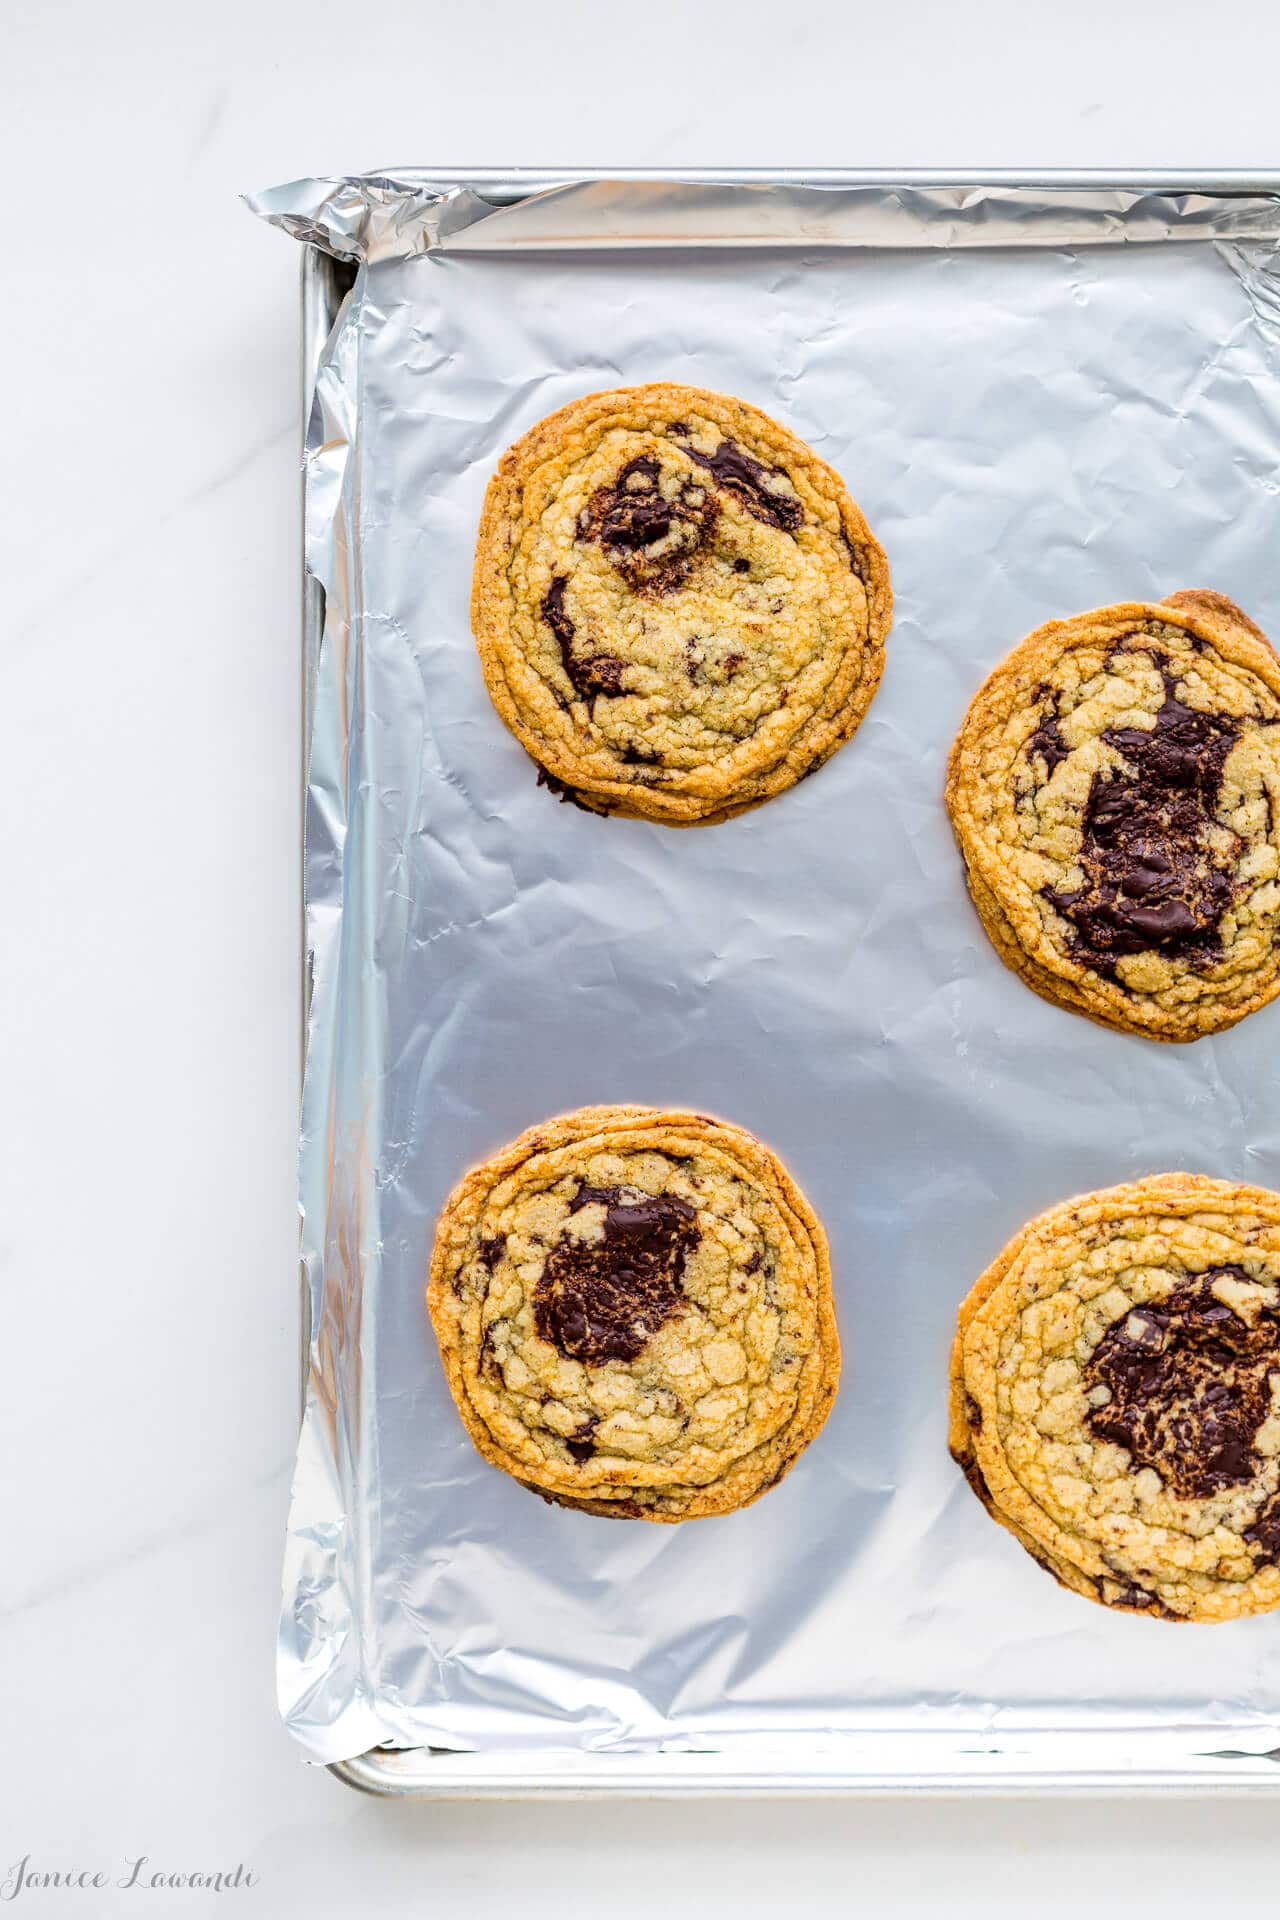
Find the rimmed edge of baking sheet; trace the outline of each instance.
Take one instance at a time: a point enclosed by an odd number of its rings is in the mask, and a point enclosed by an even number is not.
[[[455,1799],[940,1797],[995,1793],[1005,1797],[1265,1795],[1280,1790],[1280,1748],[1257,1752],[1257,1728],[1240,1729],[1241,1747],[1232,1746],[1232,1728],[1174,1730],[1039,1731],[974,1739],[972,1735],[883,1732],[826,1746],[798,1737],[794,1745],[740,1743],[718,1751],[674,1750],[643,1754],[541,1750],[498,1753],[379,1746],[327,1768],[347,1786],[382,1797]],[[1116,179],[1103,173],[1007,172],[976,179],[961,173],[893,172],[785,174],[766,171],[664,175],[617,171],[606,182],[591,174],[417,170],[377,176],[393,193],[433,191],[462,218],[454,247],[479,223],[539,196],[556,211],[552,224],[539,216],[529,228],[528,246],[708,244],[692,225],[675,241],[598,228],[604,209],[589,193],[615,181],[651,181],[657,188],[791,183],[798,191],[835,192],[900,185],[904,193],[956,195],[962,236],[933,244],[993,244],[991,230],[963,208],[992,210],[1008,194],[1065,194],[1076,218],[1083,197],[1098,212],[1101,198],[1239,196],[1253,203],[1280,194],[1280,174],[1227,173],[1198,177],[1156,172]],[[309,232],[269,194],[247,198],[252,209],[306,241],[301,267],[303,424],[305,434],[317,366],[357,259],[426,250],[417,244],[386,250],[334,244],[335,231],[319,223]],[[303,775],[324,609],[323,589],[303,565]],[[1220,244],[1280,239],[1280,207],[1272,206],[1271,225],[1253,216],[1239,225],[1179,224],[1178,234]],[[304,1405],[311,1362],[310,1293],[304,1267],[301,1291],[301,1383]],[[574,194],[593,236],[566,240],[564,216]],[[512,245],[510,224],[490,227],[482,248]],[[303,939],[303,1052],[311,988]],[[1045,244],[1081,243],[1082,235],[1061,226]],[[727,244],[779,244],[777,233],[758,233]],[[829,244],[809,230],[792,236],[799,245]],[[1086,237],[1101,242],[1121,235],[1100,230]],[[1167,220],[1151,239],[1172,238]],[[1208,1737],[1224,1742],[1212,1750],[1197,1750]],[[1232,263],[1245,279],[1252,261]],[[880,244],[866,237],[831,244]],[[329,189],[355,182],[304,183]]]
[[[1171,175],[1107,182],[1085,176],[991,176],[979,181],[944,175],[793,175],[682,173],[458,175],[431,169],[403,169],[361,176],[305,178],[244,198],[251,210],[296,238],[341,258],[371,263],[432,252],[570,251],[610,245],[633,250],[856,247],[893,249],[1138,244],[1179,239],[1274,244],[1280,237],[1280,177],[1236,175],[1188,182]],[[727,207],[724,186],[740,189]]]

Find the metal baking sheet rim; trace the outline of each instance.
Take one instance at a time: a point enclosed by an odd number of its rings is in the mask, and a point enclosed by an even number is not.
[[[326,1770],[352,1789],[386,1799],[573,1800],[587,1798],[959,1798],[992,1793],[1008,1798],[1116,1796],[1181,1798],[1274,1796],[1280,1789],[1280,1747],[1263,1753],[1228,1750],[1170,1753],[1168,1736],[1115,1731],[1068,1736],[1052,1731],[985,1746],[969,1737],[881,1734],[842,1743],[840,1752],[810,1747],[803,1762],[762,1752],[754,1767],[730,1753],[688,1750],[630,1755],[565,1752],[494,1754],[434,1748],[374,1747],[349,1760],[326,1763]],[[1280,174],[1230,170],[1207,176],[1156,170],[1117,176],[1102,171],[1012,170],[975,175],[962,170],[741,170],[689,170],[673,176],[692,183],[931,187],[955,186],[1280,195]],[[309,243],[303,247],[300,276],[302,421],[305,434],[314,374],[341,300],[337,277],[346,265]],[[430,169],[429,176],[443,187],[475,187],[500,205],[555,186],[600,179],[601,172]],[[313,672],[323,627],[324,591],[304,562],[302,602],[302,727],[300,767],[304,787]],[[300,1411],[305,1408],[311,1345],[310,1289],[300,1262]],[[303,933],[300,1051],[304,1058],[311,985]],[[672,174],[612,169],[606,177],[621,180],[670,179]],[[299,911],[306,916],[299,870]]]

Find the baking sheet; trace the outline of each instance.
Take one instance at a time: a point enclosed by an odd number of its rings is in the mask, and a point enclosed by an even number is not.
[[[1016,1226],[1062,1194],[1177,1165],[1280,1185],[1271,1008],[1222,1037],[1179,1050],[1107,1033],[1035,999],[996,960],[970,908],[939,796],[946,748],[986,669],[1039,620],[1108,601],[1212,584],[1280,631],[1274,552],[1280,413],[1272,201],[1128,194],[935,199],[874,190],[830,206],[839,241],[811,239],[816,210],[764,189],[667,188],[670,246],[655,184],[573,189],[495,212],[480,196],[387,182],[338,186],[304,183],[263,198],[259,209],[338,251],[372,251],[322,361],[308,441],[307,560],[328,594],[324,642],[314,666],[307,819],[308,943],[313,976],[300,1165],[314,1360],[290,1528],[279,1672],[285,1720],[313,1757],[334,1761],[381,1742],[513,1753],[711,1748],[739,1757],[944,1734],[988,1746],[1138,1732],[1166,1755],[1278,1745],[1280,1637],[1266,1618],[1209,1629],[1112,1616],[1059,1590],[981,1511],[945,1454],[945,1359],[957,1300]],[[544,414],[586,390],[657,377],[722,387],[780,415],[843,474],[889,554],[898,608],[884,682],[859,736],[814,779],[742,819],[692,833],[590,817],[553,801],[489,707],[468,629],[467,592],[480,497],[502,448]],[[549,1509],[477,1459],[454,1415],[422,1310],[423,1275],[437,1206],[461,1170],[537,1118],[592,1100],[684,1102],[750,1125],[784,1155],[830,1232],[847,1369],[831,1421],[782,1488],[744,1513],[671,1530]],[[703,245],[717,193],[735,246]],[[895,219],[938,237],[889,246]],[[618,246],[619,206],[649,238]],[[521,215],[557,245],[521,247]]]

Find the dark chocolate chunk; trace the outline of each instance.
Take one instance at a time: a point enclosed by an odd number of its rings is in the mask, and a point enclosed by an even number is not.
[[[1151,1607],[1155,1602],[1155,1596],[1149,1591],[1131,1582],[1121,1581],[1116,1583],[1104,1582],[1104,1594],[1109,1604],[1123,1608],[1141,1609]]]
[[[974,1455],[963,1456],[955,1455],[957,1460],[971,1489],[988,1511],[995,1512],[990,1492],[980,1466]],[[1041,1562],[1048,1570],[1052,1571],[1047,1562]]]
[[[568,576],[555,576],[543,600],[541,609],[542,615],[554,632],[561,648],[562,655],[566,656],[566,671],[568,671],[567,658],[571,650],[575,632],[574,624],[564,608],[564,595]]]
[[[539,767],[536,784],[545,787],[559,798],[562,804],[571,804],[580,810],[598,817],[608,817],[608,808],[590,806],[578,791],[569,786],[550,773],[545,768]]]
[[[1085,810],[1079,863],[1085,872],[1085,885],[1074,891],[1045,888],[1045,897],[1071,923],[1073,955],[1104,977],[1115,978],[1115,962],[1122,956],[1154,949],[1196,965],[1209,965],[1220,955],[1219,923],[1236,895],[1233,879],[1209,844],[1225,763],[1241,729],[1230,716],[1196,712],[1175,697],[1175,679],[1162,664],[1166,693],[1151,729],[1115,728],[1101,736],[1122,753],[1131,771],[1100,772],[1094,775]],[[1033,737],[1052,772],[1054,740],[1046,725]]]
[[[690,458],[711,474],[720,488],[735,497],[756,519],[793,534],[804,522],[804,509],[796,494],[776,492],[776,481],[790,479],[784,470],[768,468],[731,439],[723,439],[712,454],[704,454],[687,442],[684,447]]]
[[[494,1334],[500,1322],[495,1322],[484,1329],[478,1359],[478,1369],[481,1376],[494,1386],[502,1384],[502,1374],[495,1350]]]
[[[637,1359],[659,1328],[688,1304],[681,1283],[686,1260],[699,1239],[694,1206],[673,1194],[653,1197],[628,1188],[594,1188],[583,1183],[571,1204],[571,1214],[593,1204],[605,1209],[600,1238],[586,1241],[566,1233],[551,1251],[534,1293],[534,1318],[538,1333],[565,1357],[590,1365]]]
[[[1265,1303],[1251,1326],[1214,1295],[1213,1284],[1222,1278],[1249,1281],[1241,1267],[1225,1265],[1186,1282],[1161,1301],[1137,1307],[1106,1331],[1083,1370],[1088,1387],[1105,1384],[1111,1396],[1106,1404],[1091,1409],[1086,1421],[1094,1437],[1126,1447],[1136,1467],[1151,1467],[1179,1497],[1202,1498],[1251,1480],[1261,1464],[1254,1450],[1256,1435],[1271,1411],[1271,1376],[1280,1370],[1280,1308]]]
[[[1041,723],[1028,742],[1027,751],[1029,756],[1038,755],[1044,760],[1047,773],[1051,774],[1062,761],[1068,757],[1070,750],[1061,733],[1057,716],[1049,715]]]
[[[599,1417],[593,1414],[586,1417],[572,1435],[565,1440],[566,1448],[577,1465],[583,1465],[595,1452],[594,1436],[600,1424]]]
[[[965,1394],[965,1411],[967,1426],[974,1432],[981,1432],[983,1424],[983,1416],[980,1406],[971,1395]]]
[[[1280,1564],[1280,1492],[1272,1495],[1258,1511],[1252,1527],[1245,1532],[1244,1539],[1255,1548],[1257,1564]]]
[[[614,697],[626,691],[621,683],[627,664],[615,655],[599,654],[577,661],[571,676],[578,691],[584,698],[591,700],[600,695]]]
[[[1167,1609],[1153,1593],[1137,1584],[1126,1580],[1117,1582],[1103,1581],[1103,1598],[1106,1603],[1117,1608],[1140,1610],[1160,1620],[1178,1622],[1186,1617]]]
[[[492,1237],[483,1237],[478,1241],[477,1258],[488,1271],[492,1272],[502,1258],[506,1244],[506,1234],[502,1234]]]
[[[866,570],[861,554],[854,546],[842,524],[841,529],[841,536],[848,555],[850,569],[860,581],[866,584]]]

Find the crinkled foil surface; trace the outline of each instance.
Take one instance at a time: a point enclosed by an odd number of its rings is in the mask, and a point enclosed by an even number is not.
[[[985,672],[1043,619],[1189,586],[1215,586],[1280,635],[1280,333],[1274,201],[1186,195],[581,183],[498,208],[477,192],[404,176],[298,183],[256,198],[256,211],[359,267],[315,378],[306,457],[306,562],[325,592],[324,633],[311,661],[305,863],[311,994],[301,1142],[303,1241],[313,1340],[288,1546],[278,1681],[285,1721],[315,1759],[336,1760],[382,1742],[479,1749],[715,1747],[930,1732],[992,1747],[1024,1730],[1167,1729],[1173,1743],[1263,1751],[1280,1743],[1280,1620],[1198,1628],[1111,1615],[1061,1590],[981,1510],[945,1451],[946,1358],[957,1302],[1011,1233],[1051,1201],[1150,1171],[1184,1168],[1280,1186],[1279,1005],[1190,1048],[1121,1037],[1041,1002],[1002,967],[972,912],[940,797],[947,746]],[[542,416],[587,391],[663,378],[737,393],[783,420],[841,472],[888,552],[897,604],[884,681],[860,733],[818,776],[743,818],[690,832],[589,816],[553,799],[489,705],[468,623],[469,574],[484,487],[503,449]],[[547,1114],[610,1100],[685,1104],[743,1122],[782,1153],[830,1233],[847,1369],[830,1423],[783,1486],[746,1512],[671,1529],[553,1510],[480,1461],[454,1414],[423,1308],[424,1277],[438,1206],[463,1169]]]

